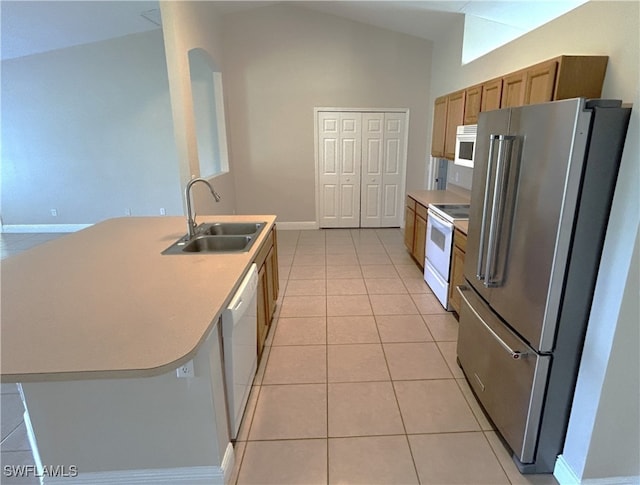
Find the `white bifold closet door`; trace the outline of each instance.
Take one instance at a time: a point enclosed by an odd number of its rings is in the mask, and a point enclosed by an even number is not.
[[[403,212],[403,183],[406,164],[406,114],[401,112],[351,112],[319,111],[318,116],[318,148],[320,227],[399,227]]]
[[[358,227],[360,216],[360,179],[362,142],[361,138],[362,118],[361,113],[319,112],[319,163],[320,226],[325,227]]]

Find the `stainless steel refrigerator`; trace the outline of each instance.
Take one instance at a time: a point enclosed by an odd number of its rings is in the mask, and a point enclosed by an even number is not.
[[[609,213],[631,110],[612,100],[587,100],[579,98],[561,101],[481,113],[479,119],[465,267],[465,285],[459,288],[462,298],[457,349],[459,363],[471,387],[502,437],[513,451],[514,460],[523,473],[552,473],[556,458],[562,451]]]

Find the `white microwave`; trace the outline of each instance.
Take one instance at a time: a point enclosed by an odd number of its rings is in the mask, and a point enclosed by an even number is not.
[[[477,125],[463,125],[457,127],[456,134],[455,155],[454,164],[473,168],[476,143]]]

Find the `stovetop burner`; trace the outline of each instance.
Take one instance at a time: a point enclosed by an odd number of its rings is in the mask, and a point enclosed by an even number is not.
[[[470,204],[429,204],[429,208],[445,219],[452,222],[455,220],[465,220],[469,218],[469,212]]]

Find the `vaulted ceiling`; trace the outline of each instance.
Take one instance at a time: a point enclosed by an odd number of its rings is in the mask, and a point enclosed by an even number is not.
[[[159,28],[160,18],[158,1],[131,1],[12,1],[4,0],[0,3],[2,59],[8,59],[112,38]],[[493,29],[498,29],[502,26],[516,37],[574,8],[587,0],[523,1],[451,1],[295,1],[290,3],[306,8],[434,41],[442,37],[461,16],[466,16],[467,21],[475,19],[490,23]],[[209,2],[223,14],[261,7],[281,2],[237,1]]]

